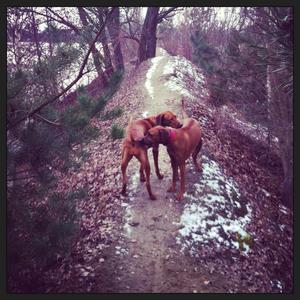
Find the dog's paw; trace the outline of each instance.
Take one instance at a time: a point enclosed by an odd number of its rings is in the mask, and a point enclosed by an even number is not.
[[[161,174],[158,174],[157,176],[159,180],[160,178],[160,180],[164,178],[165,177]]]

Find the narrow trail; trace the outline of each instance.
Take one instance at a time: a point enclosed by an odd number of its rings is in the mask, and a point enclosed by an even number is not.
[[[159,167],[164,177],[161,181],[155,176],[152,151],[148,151],[151,168],[151,187],[157,198],[156,202],[149,199],[145,184],[139,181],[139,163],[135,159],[130,162],[127,170],[129,181],[128,186],[129,192],[128,197],[122,197],[125,214],[125,222],[118,243],[113,244],[107,255],[107,274],[112,273],[110,277],[110,284],[105,291],[112,292],[179,292],[186,293],[212,291],[212,287],[205,287],[206,273],[199,270],[195,261],[189,256],[184,255],[176,242],[176,236],[181,227],[180,220],[185,202],[179,202],[175,200],[175,194],[167,193],[167,188],[171,181],[171,172],[169,158],[165,147],[161,145],[159,151]],[[147,74],[142,92],[147,96],[144,105],[143,115],[154,115],[167,110],[171,110],[181,119],[187,117],[181,106],[181,95],[167,87],[163,78],[163,70],[170,60],[170,56],[158,56],[152,60],[152,64]],[[196,173],[192,175],[197,182],[201,175]],[[193,168],[188,163],[188,169]],[[103,286],[98,288],[103,290]]]
[[[134,241],[131,245],[130,252],[135,252],[139,257],[135,258],[130,264],[135,271],[135,291],[152,292],[183,292],[185,288],[187,292],[192,292],[193,284],[187,285],[179,280],[182,276],[180,270],[176,270],[178,263],[185,259],[174,247],[175,240],[174,235],[178,227],[182,210],[182,204],[174,201],[173,195],[166,192],[167,188],[171,181],[171,174],[169,158],[165,147],[161,145],[159,151],[159,167],[164,176],[163,180],[159,180],[153,172],[154,168],[151,150],[148,151],[152,171],[151,178],[152,189],[157,197],[156,201],[149,200],[145,185],[139,183],[139,178],[138,163],[135,161],[131,167],[131,181],[130,202],[127,208],[127,222],[125,225],[125,231],[129,240]],[[170,110],[173,112],[181,119],[186,116],[181,108],[181,97],[178,93],[170,91],[164,84],[164,80],[162,80],[162,72],[165,66],[168,62],[168,57],[159,56],[153,59],[153,64],[148,72],[145,84],[145,92],[148,96],[145,102],[144,109],[144,114],[151,115],[155,115],[163,111]],[[194,278],[194,286],[198,279]],[[184,261],[185,266],[190,264]]]

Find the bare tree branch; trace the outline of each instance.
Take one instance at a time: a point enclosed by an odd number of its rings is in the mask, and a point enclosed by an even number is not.
[[[41,115],[36,113],[36,114],[33,115],[33,117],[35,117],[43,121],[44,121],[44,122],[57,127],[61,127],[61,124],[57,123],[56,123],[45,118]]]
[[[78,28],[73,24],[67,21],[58,14],[52,10],[48,7],[46,7],[46,9],[56,16],[58,17],[56,18],[50,15],[48,15],[30,8],[23,8],[21,9],[25,12],[31,12],[36,14],[39,15],[43,16],[61,24],[62,24],[72,29],[78,34],[79,34],[79,28]]]
[[[157,19],[157,23],[163,22],[161,21],[165,18],[166,18],[167,15],[173,11],[177,9],[177,7],[173,7],[169,9],[161,12],[159,13]]]
[[[122,36],[119,38],[131,39],[135,41],[139,44],[140,44],[140,40],[137,38],[133,36]]]
[[[78,27],[77,27],[73,24],[68,21],[67,21],[62,17],[51,9],[50,7],[46,7],[46,9],[56,16],[61,21],[58,21],[74,30],[78,35],[80,32]]]
[[[98,33],[95,37],[90,46],[84,58],[81,66],[77,76],[76,77],[69,85],[56,96],[48,101],[47,101],[31,112],[26,116],[22,118],[15,123],[11,125],[9,129],[13,128],[14,127],[26,119],[31,117],[38,112],[43,108],[57,100],[57,99],[68,91],[72,86],[76,84],[79,79],[86,73],[89,71],[83,72],[84,69],[86,65],[90,54],[94,45],[98,39],[101,34],[103,29],[104,29],[109,17],[113,12],[115,9],[115,7],[113,7],[107,16]]]

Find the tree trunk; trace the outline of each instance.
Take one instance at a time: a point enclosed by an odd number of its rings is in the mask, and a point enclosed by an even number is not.
[[[116,7],[110,18],[111,18],[108,26],[107,26],[112,43],[113,49],[113,55],[114,65],[116,70],[124,70],[124,65],[123,56],[121,48],[120,37],[120,16],[119,7]]]
[[[49,48],[49,57],[53,57],[54,50],[53,47],[53,42],[51,30],[51,21],[49,17],[49,13],[48,9],[46,9],[46,13],[47,31],[49,38],[48,42]],[[54,75],[51,79],[50,85],[51,89],[51,93],[54,95],[58,94],[58,86],[56,76]]]
[[[140,40],[140,44],[138,52],[138,64],[150,58],[155,57],[156,43],[157,38],[156,37],[156,31],[158,22],[157,19],[158,14],[159,10],[159,7],[149,7],[147,11],[147,12],[143,26]]]
[[[112,63],[110,51],[108,45],[106,33],[104,29],[102,34],[100,38],[103,48],[104,55],[104,59],[105,71],[109,78],[110,78],[112,74],[114,71]],[[100,27],[103,23],[103,8],[97,7],[99,21]]]
[[[94,44],[92,47],[92,53],[94,64],[96,68],[99,78],[100,76],[101,81],[105,87],[108,83],[108,80],[102,69],[101,64],[102,66],[101,59],[101,55],[100,53],[96,48]],[[85,10],[81,7],[77,7],[79,14],[80,19],[83,25],[83,26],[87,27],[88,25],[88,23]],[[89,35],[88,33],[88,45],[89,43],[89,46],[93,39],[92,33],[91,31]]]
[[[273,72],[276,68],[276,66],[268,65],[267,74],[267,86],[269,106],[269,110],[270,120],[272,124],[272,130],[279,140],[279,146],[284,176],[284,181],[282,187],[282,199],[284,204],[293,209],[293,129],[292,118],[293,112],[292,101],[292,97],[284,93],[280,87],[281,78],[283,78],[288,75],[283,72]]]

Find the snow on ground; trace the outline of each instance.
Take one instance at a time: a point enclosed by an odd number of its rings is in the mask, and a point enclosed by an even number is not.
[[[152,85],[152,77],[161,59],[163,59],[163,56],[159,56],[151,59],[152,66],[149,69],[146,75],[145,87],[149,93],[150,97],[153,98],[154,90],[153,86]]]
[[[144,118],[147,118],[149,116],[149,112],[148,111],[144,111],[142,114],[143,119]]]
[[[168,63],[164,66],[163,74],[167,80],[165,84],[170,90],[175,91],[185,97],[192,99],[196,99],[195,95],[190,92],[195,90],[197,96],[200,90],[203,95],[208,95],[208,91],[204,87],[205,82],[204,77],[202,73],[192,62],[181,56],[170,56]]]
[[[236,184],[232,179],[225,176],[216,162],[209,159],[203,155],[203,173],[199,183],[194,184],[194,189],[190,187],[191,192],[185,194],[185,198],[187,202],[184,207],[180,222],[180,225],[184,227],[179,230],[180,235],[177,239],[177,243],[181,245],[181,251],[188,249],[191,255],[197,256],[198,247],[205,244],[215,243],[218,248],[221,246],[232,248],[239,248],[239,244],[237,240],[238,233],[241,238],[250,237],[245,228],[251,219],[251,208],[249,204],[245,204]],[[245,252],[248,253],[249,247],[246,243],[242,242]]]
[[[240,116],[231,108],[226,105],[224,105],[221,109],[221,113],[224,115],[223,120],[226,120],[233,123],[233,124],[239,128],[245,136],[249,136],[254,140],[256,140],[262,142],[266,142],[268,137],[268,128],[259,124],[255,124],[248,121],[242,120]],[[278,144],[279,141],[277,137],[273,136],[271,136],[272,142],[276,144]]]
[[[136,168],[130,178],[130,181],[127,188],[128,188],[128,196],[129,203],[122,202],[122,206],[126,208],[125,209],[125,218],[124,216],[125,222],[123,228],[126,235],[129,237],[131,236],[132,230],[130,223],[132,222],[133,214],[133,209],[130,203],[134,201],[134,195],[140,187],[140,174],[138,169]],[[127,167],[127,171],[128,173],[128,169]],[[132,167],[132,164],[131,166],[128,167]]]
[[[157,47],[156,50],[156,56],[165,56],[169,55],[167,51],[164,49],[160,47]]]

